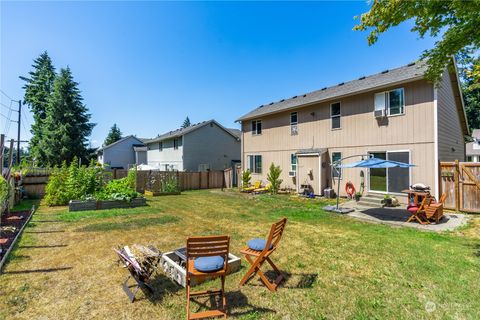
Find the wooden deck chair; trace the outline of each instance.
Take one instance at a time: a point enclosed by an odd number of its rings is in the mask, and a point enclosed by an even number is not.
[[[187,259],[186,267],[187,271],[186,276],[186,286],[187,302],[186,309],[187,319],[198,319],[212,317],[227,317],[226,300],[224,287],[228,263],[229,249],[229,244],[230,240],[229,236],[223,235],[221,236],[189,237],[187,240],[187,247],[186,251]],[[195,313],[190,313],[190,304],[191,298],[197,296],[211,296],[213,299],[216,295],[221,297],[221,308],[215,310],[211,310]],[[196,277],[198,278],[207,277],[221,277],[221,290],[208,290],[195,292],[191,291],[191,280]]]
[[[425,206],[425,215],[428,220],[435,220],[436,224],[438,224],[443,217],[443,211],[444,203],[447,197],[447,193],[443,193],[440,197],[438,202],[433,201],[429,204]]]
[[[261,280],[267,287],[271,291],[275,291],[280,283],[284,280],[284,276],[270,258],[270,256],[277,248],[280,241],[287,222],[287,218],[283,218],[278,222],[273,224],[270,230],[270,232],[266,241],[262,239],[254,239],[250,241],[248,246],[240,252],[245,255],[246,260],[251,264],[250,268],[241,280],[239,286],[243,286],[250,278],[253,274],[258,274]],[[277,277],[272,284],[261,270],[261,268],[265,261],[269,263],[277,275]],[[263,240],[263,246],[261,242],[256,240]],[[252,243],[252,241],[257,241],[257,243]],[[254,249],[251,248],[260,245]]]
[[[433,201],[432,197],[430,197],[426,196],[422,201],[420,205],[421,206],[415,207],[417,206],[412,206],[407,209],[411,214],[410,218],[405,222],[410,222],[414,220],[418,221],[419,223],[423,225],[425,224],[429,224],[429,222],[425,215],[425,207],[429,205]]]
[[[242,191],[245,192],[252,192],[256,189],[259,189],[261,186],[261,181],[256,181],[253,186],[243,188]]]
[[[123,289],[132,303],[134,302],[137,293],[139,289],[146,290],[149,294],[153,294],[153,288],[149,283],[154,272],[155,272],[160,260],[161,253],[158,253],[158,256],[152,256],[149,262],[149,266],[143,266],[137,262],[135,258],[130,256],[128,251],[128,247],[117,249],[112,249],[116,252],[120,262],[126,267],[130,274],[123,283],[122,286]],[[131,277],[135,281],[136,285],[135,289],[132,292],[128,283]]]

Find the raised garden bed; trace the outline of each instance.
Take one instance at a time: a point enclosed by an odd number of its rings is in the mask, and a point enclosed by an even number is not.
[[[144,191],[144,195],[149,196],[158,196],[175,195],[179,195],[182,193],[178,191],[176,192],[162,192],[146,190]]]
[[[33,206],[31,210],[12,212],[2,215],[1,220],[0,244],[0,273],[8,256],[14,245],[19,238],[23,230],[31,218],[35,209]]]
[[[100,210],[122,208],[130,208],[142,206],[146,206],[146,199],[142,197],[138,198],[135,198],[130,201],[118,200],[88,200],[84,201],[78,200],[71,200],[69,203],[69,212],[75,211],[96,210]]]

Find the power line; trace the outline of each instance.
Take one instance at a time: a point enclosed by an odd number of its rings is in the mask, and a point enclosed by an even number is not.
[[[0,106],[1,105],[10,110],[18,112],[16,111],[18,110],[15,110],[5,104],[0,102]]]
[[[13,99],[2,90],[0,88],[0,92],[6,97],[12,101],[18,102],[18,100],[15,100]]]

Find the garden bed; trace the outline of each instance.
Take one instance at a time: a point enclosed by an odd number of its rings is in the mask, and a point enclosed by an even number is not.
[[[29,221],[34,211],[34,207],[32,210],[19,211],[15,212],[11,212],[8,214],[3,214],[1,218],[1,228],[10,227],[15,229],[11,231],[2,230],[0,236],[0,245],[1,249],[0,256],[0,272],[7,258],[9,253],[22,232],[24,228]]]
[[[88,200],[84,201],[78,200],[71,200],[69,203],[69,212],[75,211],[98,210],[110,209],[123,208],[130,208],[142,206],[146,206],[146,199],[142,197],[138,197],[140,198],[135,198],[130,201],[120,200]]]
[[[167,192],[155,191],[145,190],[144,193],[144,195],[149,196],[159,196],[176,195],[180,195],[181,193],[180,191],[172,192]]]

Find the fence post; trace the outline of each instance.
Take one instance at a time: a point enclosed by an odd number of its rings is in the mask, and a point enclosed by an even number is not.
[[[210,172],[211,171],[207,170],[207,189],[211,188],[210,187]]]
[[[455,207],[456,211],[460,211],[460,201],[459,182],[459,161],[455,159],[454,176],[455,194]]]

